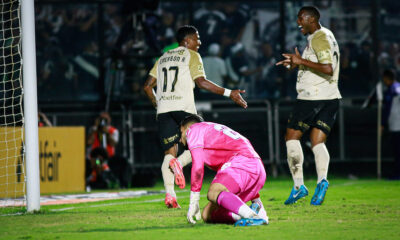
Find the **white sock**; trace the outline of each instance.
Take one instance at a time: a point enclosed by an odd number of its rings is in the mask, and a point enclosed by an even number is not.
[[[176,197],[176,194],[174,190],[174,175],[172,171],[170,170],[169,165],[170,160],[174,158],[175,157],[170,154],[166,154],[168,155],[165,155],[163,163],[161,167],[162,175],[166,192],[167,193],[171,194],[171,196]]]
[[[191,154],[189,150],[186,150],[177,158],[180,163],[181,163],[182,167],[182,168],[191,163],[192,161],[192,159]]]
[[[258,217],[258,216],[254,211],[250,209],[250,207],[245,204],[244,204],[239,208],[238,213],[238,215],[243,218],[251,218]]]
[[[238,215],[232,212],[231,215],[232,213],[232,217],[234,221],[237,221],[241,219],[242,218]]]
[[[312,149],[315,158],[316,168],[318,179],[317,183],[320,183],[323,179],[327,179],[328,168],[330,159],[329,153],[324,143],[320,143],[320,144],[315,145]]]
[[[300,141],[298,140],[288,140],[287,142],[286,140],[287,152],[287,159],[290,171],[291,172],[294,183],[294,188],[299,189],[301,185],[304,185],[303,168],[302,169],[304,158],[303,153]]]
[[[302,178],[293,178],[294,182],[294,186],[296,190],[300,189],[300,186],[303,185],[304,185],[304,179]]]

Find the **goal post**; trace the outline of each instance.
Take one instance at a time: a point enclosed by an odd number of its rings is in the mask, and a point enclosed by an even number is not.
[[[26,189],[27,211],[31,212],[40,210],[40,192],[39,169],[38,131],[38,118],[37,95],[36,63],[35,36],[34,0],[21,0],[21,24],[22,48],[23,70],[24,100],[24,114],[25,136],[25,144],[26,176]]]

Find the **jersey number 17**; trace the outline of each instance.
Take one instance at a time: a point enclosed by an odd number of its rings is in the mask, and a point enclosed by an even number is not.
[[[175,71],[174,79],[172,83],[171,93],[172,92],[174,92],[176,83],[177,83],[178,78],[179,68],[178,66],[170,66],[168,70],[164,67],[162,70],[164,74],[163,92],[165,92],[167,91],[168,77],[168,71]]]

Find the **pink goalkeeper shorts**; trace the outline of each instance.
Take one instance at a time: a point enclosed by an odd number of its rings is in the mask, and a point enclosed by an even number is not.
[[[263,164],[259,158],[250,158],[238,155],[231,158],[229,162],[225,163],[217,173],[212,183],[219,183],[223,185],[231,192],[235,194],[241,198],[245,202],[249,201],[258,197],[259,197],[258,193],[263,187],[266,180],[266,173]]]

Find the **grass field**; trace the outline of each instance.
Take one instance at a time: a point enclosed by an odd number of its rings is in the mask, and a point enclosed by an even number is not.
[[[193,226],[187,223],[186,215],[189,199],[189,187],[183,192],[178,193],[179,201],[183,209],[166,209],[163,202],[164,194],[158,194],[142,197],[89,203],[51,206],[42,206],[39,214],[3,215],[13,210],[0,208],[0,239],[150,239],[309,239],[400,239],[400,181],[359,180],[331,179],[326,199],[322,206],[310,206],[311,196],[292,206],[286,206],[282,203],[287,197],[292,185],[291,180],[273,180],[269,179],[260,193],[270,219],[270,224],[266,226],[248,227],[234,227],[230,225],[216,225],[199,222]],[[207,203],[205,195],[210,183],[203,185],[201,207]],[[315,181],[306,182],[312,196],[315,186]],[[159,183],[152,190],[161,190],[163,186]]]

